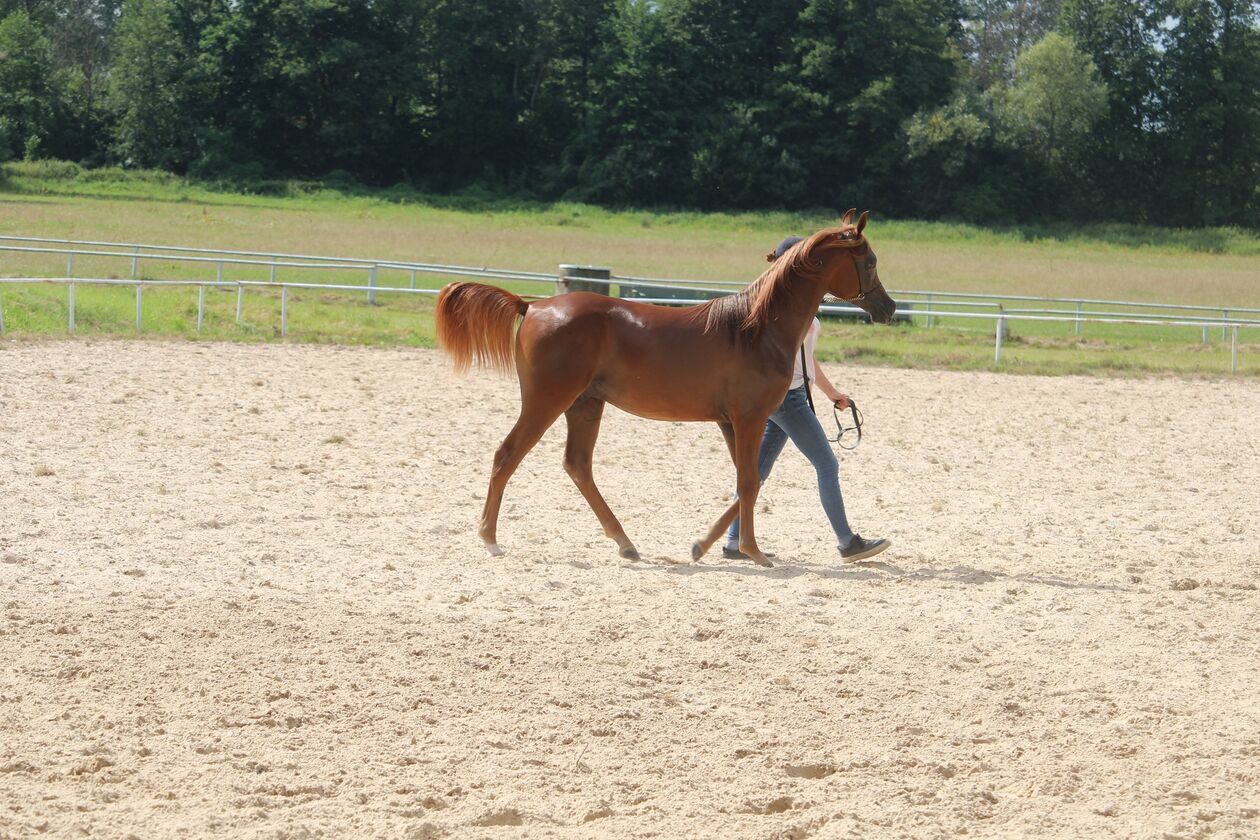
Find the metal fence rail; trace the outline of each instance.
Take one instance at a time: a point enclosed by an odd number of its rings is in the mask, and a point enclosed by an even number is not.
[[[364,292],[369,303],[375,303],[377,293],[436,295],[439,289],[417,288],[417,274],[541,284],[561,290],[584,287],[638,291],[636,301],[671,305],[690,305],[743,288],[746,283],[617,275],[606,269],[566,273],[573,266],[561,266],[559,274],[386,259],[332,257],[287,253],[0,235],[0,243],[33,243],[24,245],[0,244],[0,252],[65,256],[65,277],[0,278],[0,283],[47,283],[68,285],[68,329],[75,333],[75,285],[133,286],[136,298],[136,330],[143,328],[143,288],[173,286],[197,288],[198,299],[197,329],[200,333],[204,323],[205,288],[236,288],[236,322],[241,324],[245,291],[249,288],[278,288],[281,299],[281,336],[287,335],[289,288]],[[1086,323],[1200,328],[1206,344],[1209,328],[1221,328],[1221,338],[1231,338],[1231,370],[1237,370],[1237,328],[1260,327],[1258,308],[935,291],[929,290],[889,290],[899,301],[910,305],[908,320],[923,319],[928,327],[942,318],[991,320],[995,322],[995,361],[1000,361],[1003,340],[1012,322],[1029,321],[1073,323],[1078,334]],[[139,266],[145,262],[184,262],[197,269],[215,265],[215,279],[152,279],[140,277]],[[130,260],[130,279],[74,277],[75,256]],[[365,274],[365,284],[279,281],[278,270],[294,273],[308,271],[346,271]],[[224,267],[262,268],[267,271],[268,281],[224,278]],[[380,271],[408,272],[411,278],[407,287],[380,285]],[[826,305],[819,311],[850,316],[864,313],[852,306]],[[0,335],[5,329],[3,305],[0,300]],[[1087,311],[1086,306],[1114,307],[1103,311]],[[1006,303],[1041,304],[1007,308]],[[1056,308],[1056,304],[1071,305],[1072,309]],[[1220,318],[1201,313],[1220,313]]]
[[[320,256],[288,253],[204,248],[136,243],[127,243],[0,235],[0,242],[31,242],[112,249],[97,255],[142,259],[155,259],[182,260],[181,254],[214,255],[205,261],[259,265],[273,265],[314,268],[366,268],[375,267],[422,272],[496,275],[510,275],[510,279],[535,280],[541,282],[554,282],[555,276],[550,273],[413,262],[403,260]],[[53,253],[85,252],[78,248],[68,249],[44,249]],[[219,259],[224,255],[228,257],[252,257],[263,259],[245,260]],[[1,245],[0,250],[20,250]]]
[[[139,263],[144,260],[164,260],[297,269],[337,270],[383,270],[479,277],[520,282],[553,283],[557,275],[546,272],[416,262],[385,258],[336,257],[290,253],[115,242],[9,235],[0,235],[0,242],[39,244],[26,248],[0,244],[0,251],[21,251],[68,255],[77,254],[123,258],[132,260],[131,277],[136,277]],[[935,303],[994,307],[1007,303],[1064,304],[1075,308],[1103,306],[1137,309],[1220,313],[1221,320],[1232,321],[1234,316],[1260,316],[1260,308],[1084,298],[1058,297],[913,289],[889,289],[890,293],[908,302],[923,303],[930,320],[936,314]],[[670,287],[680,290],[695,289],[719,292],[741,288],[747,284],[741,281],[646,277],[611,273],[606,281],[584,278],[588,282],[615,285]]]
[[[104,278],[0,278],[0,284],[40,284],[65,285],[68,289],[68,333],[76,333],[75,285],[114,286],[130,286],[136,289],[136,331],[142,330],[142,294],[145,287],[194,287],[198,291],[197,332],[203,331],[206,288],[233,288],[237,291],[236,324],[242,323],[244,289],[279,289],[281,298],[281,337],[288,336],[288,297],[290,289],[330,290],[428,295],[437,295],[441,289],[386,287],[372,288],[351,284],[251,281],[160,280]],[[1109,324],[1150,325],[1150,320],[1119,317],[1067,316],[1001,311],[997,313],[943,311],[936,313],[943,317],[994,320],[994,361],[1000,363],[1003,343],[1010,322],[1072,322],[1083,320],[1088,323]],[[1195,327],[1219,327],[1231,336],[1231,372],[1238,372],[1238,328],[1260,326],[1258,321],[1207,321],[1197,318],[1158,322],[1166,326]],[[652,298],[637,298],[635,302],[663,305],[694,305],[704,303],[710,299]],[[819,306],[820,314],[865,314],[862,310],[849,304],[838,303]],[[3,303],[0,299],[0,336],[4,331]]]

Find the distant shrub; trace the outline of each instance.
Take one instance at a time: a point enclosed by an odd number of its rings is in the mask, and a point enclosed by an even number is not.
[[[13,163],[13,173],[25,177],[38,179],[63,181],[79,179],[85,170],[77,163],[52,159],[34,160],[29,160]]]
[[[106,166],[95,168],[84,168],[77,179],[87,183],[138,183],[160,185],[177,185],[181,180],[179,176],[167,171],[152,169],[127,169],[117,166]]]
[[[356,177],[346,170],[338,169],[330,172],[318,180],[325,188],[346,191],[354,191],[362,188],[362,184]]]

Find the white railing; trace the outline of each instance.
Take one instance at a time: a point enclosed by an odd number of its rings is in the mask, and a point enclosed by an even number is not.
[[[0,284],[43,284],[64,285],[68,286],[68,332],[72,335],[76,334],[76,310],[75,285],[110,286],[134,286],[136,304],[135,329],[141,332],[143,324],[143,289],[147,287],[171,288],[176,287],[195,287],[198,292],[197,332],[201,334],[204,324],[206,288],[236,289],[235,323],[239,325],[243,319],[245,288],[279,288],[281,296],[281,336],[287,336],[288,324],[288,297],[290,289],[340,290],[363,292],[369,287],[354,285],[318,283],[252,281],[220,281],[123,279],[109,278],[67,278],[0,278]],[[441,290],[392,287],[376,287],[373,292],[428,295],[436,295]],[[3,306],[0,300],[0,336],[4,333]]]
[[[8,235],[0,235],[0,243],[40,243],[32,248],[0,244],[0,251],[60,254],[66,255],[71,268],[73,255],[125,258],[131,261],[131,277],[136,279],[141,261],[179,261],[277,268],[367,271],[370,286],[374,284],[373,271],[378,270],[479,277],[523,282],[552,283],[557,279],[553,273],[417,262],[393,259],[336,257],[277,252],[205,248]],[[1221,322],[1244,316],[1241,320],[1260,320],[1260,308],[1159,302],[907,289],[890,289],[890,294],[909,303],[919,304],[915,314],[922,313],[931,322],[939,313],[934,306],[947,303],[954,307],[995,309],[1010,302],[1065,304],[1076,309],[1042,308],[1044,312],[1086,314],[1082,307],[1106,306],[1134,309],[1219,313]],[[720,292],[744,287],[743,281],[660,278],[611,274],[606,280],[582,278],[584,282],[612,285],[647,286]],[[74,246],[67,248],[43,247],[51,245]],[[277,280],[274,268],[269,279]]]
[[[194,287],[198,290],[197,333],[203,331],[206,288],[234,288],[236,292],[235,322],[240,325],[243,315],[244,293],[246,288],[280,289],[281,299],[281,337],[288,336],[288,297],[290,289],[337,290],[360,292],[370,291],[367,286],[342,284],[254,281],[137,280],[109,278],[0,278],[0,284],[52,284],[68,286],[68,332],[72,335],[76,333],[75,285],[134,286],[136,301],[136,331],[142,330],[143,292],[144,287]],[[970,312],[938,312],[940,316],[994,320],[994,362],[1000,363],[1003,343],[1011,321],[1070,322],[1082,320],[1088,323],[1109,324],[1150,325],[1152,321],[1128,318],[1083,316],[1077,317],[1012,313],[1001,311],[997,314]],[[1160,321],[1165,326],[1219,327],[1230,335],[1231,349],[1230,373],[1236,373],[1238,368],[1238,328],[1260,326],[1260,322],[1204,321],[1197,319]],[[663,305],[697,305],[710,299],[636,298],[636,302]],[[818,309],[821,314],[865,314],[856,307],[845,304],[825,304]],[[441,290],[391,287],[378,287],[373,291],[386,293],[436,295]],[[0,299],[0,336],[4,333],[3,303]]]
[[[281,299],[281,336],[288,335],[288,289],[311,289],[365,292],[371,304],[379,293],[435,295],[441,290],[417,287],[416,274],[438,275],[553,285],[559,290],[572,281],[598,286],[641,287],[648,295],[657,292],[726,294],[743,287],[744,283],[626,276],[606,272],[603,277],[576,277],[539,272],[378,259],[333,257],[285,253],[0,235],[0,243],[39,243],[32,245],[0,244],[0,252],[59,255],[66,257],[65,277],[0,278],[0,283],[47,283],[68,285],[69,332],[75,333],[75,285],[134,286],[136,298],[136,330],[142,330],[144,287],[195,287],[198,295],[198,333],[203,329],[205,288],[236,289],[236,323],[241,324],[245,291],[249,288],[279,288]],[[1072,322],[1078,335],[1084,323],[1202,328],[1202,341],[1208,342],[1208,329],[1219,327],[1231,340],[1231,371],[1237,371],[1237,335],[1239,327],[1260,327],[1260,319],[1238,316],[1260,315],[1260,309],[1180,304],[913,290],[890,290],[897,300],[910,306],[904,317],[924,319],[928,327],[941,318],[994,320],[995,324],[995,361],[1001,360],[1002,343],[1012,321]],[[139,277],[141,262],[186,262],[196,267],[215,266],[215,280],[159,280]],[[129,259],[130,279],[74,277],[75,256]],[[277,280],[279,270],[366,272],[366,284],[339,284]],[[267,269],[268,281],[224,279],[225,265]],[[383,270],[410,273],[407,287],[380,285],[378,273]],[[708,298],[642,297],[637,301],[670,305],[692,305]],[[1050,307],[1006,308],[1003,302],[1071,304],[1073,311]],[[862,314],[855,306],[827,305],[821,312],[852,315]],[[1100,305],[1143,312],[1087,311],[1083,307]],[[1220,318],[1196,314],[1177,315],[1151,311],[1160,309],[1186,313],[1221,312]],[[0,301],[0,335],[4,332],[3,306]]]

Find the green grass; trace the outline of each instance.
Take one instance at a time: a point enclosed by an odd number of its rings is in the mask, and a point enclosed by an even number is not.
[[[396,298],[371,306],[361,297],[314,290],[290,290],[288,297],[289,340],[316,343],[435,346],[432,297]],[[236,324],[236,290],[206,289],[201,333],[197,332],[198,296],[196,288],[146,288],[142,294],[142,334],[253,342],[281,340],[281,295],[273,290],[246,287],[240,324]],[[6,332],[10,338],[68,334],[69,298],[66,286],[24,285],[0,286]],[[134,336],[136,307],[134,288],[75,285],[75,335],[80,336]]]
[[[551,271],[564,262],[608,265],[620,274],[750,281],[765,267],[761,257],[787,232],[803,233],[835,222],[835,212],[707,213],[607,209],[573,204],[547,204],[475,194],[434,197],[405,188],[374,190],[338,183],[284,181],[242,186],[193,182],[165,173],[82,169],[72,164],[41,162],[0,167],[0,233],[363,257]],[[1125,225],[1047,226],[992,229],[942,222],[885,220],[875,217],[867,231],[880,256],[881,276],[890,288],[1176,302],[1260,308],[1260,237],[1234,229],[1186,230]],[[1078,338],[1071,324],[1013,322],[999,369],[1033,373],[1147,374],[1160,373],[1219,375],[1229,371],[1229,347],[1215,330],[1206,345],[1198,328],[1090,324]],[[432,298],[382,294],[374,307],[352,292],[291,292],[288,341],[432,346]],[[957,369],[993,369],[993,322],[948,319],[935,326],[887,329],[828,323],[820,354],[852,363]],[[235,291],[208,291],[202,338],[254,341],[279,340],[279,294],[250,289],[241,325],[235,323]],[[67,311],[64,287],[2,284],[0,296],[8,336],[65,335]],[[77,334],[132,336],[136,312],[133,289],[76,288]],[[144,334],[196,337],[196,294],[189,288],[144,292]],[[0,276],[65,276],[65,257],[0,251]],[[144,260],[140,276],[165,279],[213,279],[217,266]],[[130,260],[79,256],[73,268],[77,277],[128,277]],[[367,271],[323,272],[279,269],[280,280],[362,284]],[[1260,372],[1260,328],[1240,331],[1240,367],[1249,376]],[[224,279],[270,279],[269,267],[223,266]],[[380,271],[380,285],[407,286],[407,273]],[[419,275],[418,285],[436,287],[453,278]],[[517,292],[551,293],[546,287],[508,283]]]

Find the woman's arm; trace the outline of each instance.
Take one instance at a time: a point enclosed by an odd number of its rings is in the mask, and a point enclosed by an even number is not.
[[[814,364],[815,380],[822,391],[833,403],[836,407],[843,410],[849,406],[849,397],[836,389],[826,376],[821,367],[815,359]]]

